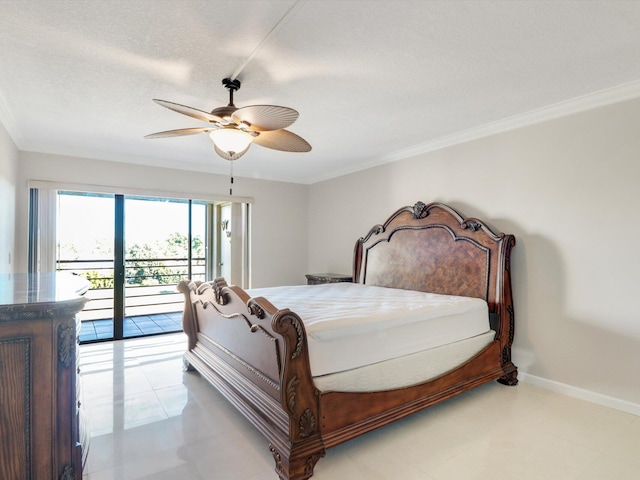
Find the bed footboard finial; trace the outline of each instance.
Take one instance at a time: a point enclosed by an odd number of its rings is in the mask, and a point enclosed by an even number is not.
[[[257,303],[256,303],[254,299],[250,299],[248,306],[248,309],[249,313],[255,316],[259,319],[264,319],[265,317],[265,312],[263,308]]]
[[[221,277],[219,277],[212,282],[214,290],[215,296],[215,301],[220,305],[224,305],[228,302],[226,296],[222,290],[223,288],[228,286],[225,279]]]
[[[183,294],[185,303],[184,303],[182,323],[183,330],[188,338],[188,350],[195,349],[197,332],[197,321],[195,312],[194,312],[190,297],[191,295],[191,291],[196,289],[199,285],[199,283],[183,280],[178,284],[177,289]]]

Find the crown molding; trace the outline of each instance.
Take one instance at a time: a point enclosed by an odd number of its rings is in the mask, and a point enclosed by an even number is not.
[[[375,158],[352,168],[343,170],[331,175],[310,180],[309,184],[316,183],[363,170],[423,154],[516,129],[544,122],[640,97],[640,80],[602,90],[510,117],[422,143],[417,145]]]

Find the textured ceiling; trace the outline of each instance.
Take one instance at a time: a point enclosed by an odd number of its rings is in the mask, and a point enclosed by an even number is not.
[[[191,0],[0,0],[0,120],[21,150],[53,153],[227,174],[228,163],[214,154],[206,134],[146,141],[142,136],[158,131],[198,126],[203,123],[155,105],[150,99],[159,98],[207,110],[228,103],[220,80],[237,72],[243,86],[235,95],[235,105],[272,104],[295,108],[301,115],[289,129],[312,143],[313,151],[305,154],[283,153],[256,146],[234,164],[236,175],[309,183],[410,155],[433,142],[586,95],[640,80],[640,1],[527,1],[235,0],[231,1]]]

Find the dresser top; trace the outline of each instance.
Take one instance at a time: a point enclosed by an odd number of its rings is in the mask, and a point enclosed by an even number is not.
[[[83,278],[75,275],[60,273],[25,274],[0,274],[0,312],[5,312],[20,305],[24,309],[31,309],[54,308],[65,304],[69,306],[77,304],[79,311],[87,300],[82,296],[88,289],[90,284]]]

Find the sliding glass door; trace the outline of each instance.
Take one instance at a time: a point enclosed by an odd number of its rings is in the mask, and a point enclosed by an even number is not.
[[[82,334],[87,341],[114,337],[114,279],[115,195],[59,192],[57,196],[57,222],[56,269],[60,271],[68,271],[86,278],[92,284],[87,296],[90,300],[79,316],[83,323]]]
[[[124,197],[123,216],[123,253],[120,261],[124,302],[123,336],[127,337],[180,330],[183,297],[175,288],[180,280],[188,278],[199,280],[205,280],[206,205],[190,201],[161,199],[149,197]]]
[[[237,225],[232,229],[234,204],[137,196],[113,195],[59,191],[58,196],[57,221],[57,269],[70,271],[88,278],[92,287],[87,294],[91,300],[81,315],[82,327],[80,335],[80,342],[133,337],[177,331],[181,330],[182,295],[175,288],[181,279],[205,280],[224,274],[229,281],[235,275],[243,283],[243,269],[246,265],[246,236],[242,235],[235,243],[231,231],[246,232],[246,207],[239,203],[236,207],[241,214],[236,221]],[[233,249],[244,252],[234,266],[231,253]]]

